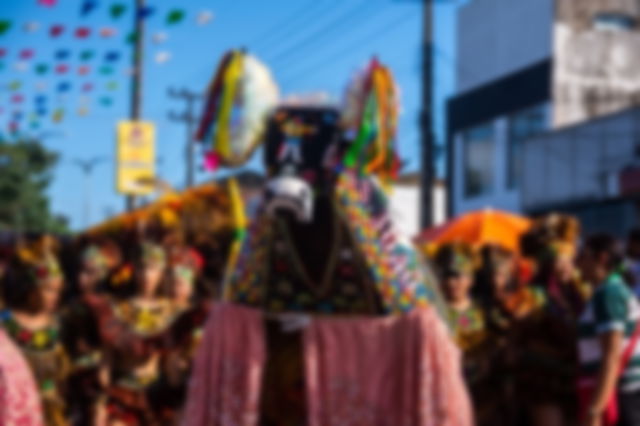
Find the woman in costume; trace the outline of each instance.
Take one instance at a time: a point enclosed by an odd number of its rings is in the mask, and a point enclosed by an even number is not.
[[[9,269],[8,278],[7,299],[8,309],[3,312],[0,319],[0,324],[23,353],[33,371],[38,387],[43,407],[46,424],[52,426],[63,426],[68,424],[66,408],[66,382],[69,371],[69,361],[60,338],[60,324],[57,311],[64,280],[62,273],[55,257],[50,253],[35,253],[22,249],[19,254],[20,258]]]
[[[210,302],[198,296],[198,277],[202,267],[202,260],[195,250],[182,246],[174,246],[169,250],[170,258],[167,283],[168,293],[175,310],[175,319],[168,332],[168,342],[163,356],[162,373],[158,381],[153,384],[149,390],[149,400],[152,407],[156,412],[162,413],[163,424],[176,424],[186,397],[186,389],[194,355],[201,339],[203,325],[206,319]]]
[[[448,306],[448,318],[456,342],[463,352],[463,364],[466,382],[472,396],[477,426],[500,425],[503,414],[502,401],[495,387],[497,368],[503,360],[499,357],[500,351],[496,350],[495,337],[487,328],[484,311],[479,303],[471,298],[471,292],[475,279],[475,270],[478,265],[476,254],[470,246],[463,244],[448,244],[439,248],[435,256],[434,261]]]
[[[436,313],[438,290],[423,270],[411,245],[397,232],[391,220],[384,189],[391,182],[398,164],[393,145],[397,109],[395,89],[389,71],[375,60],[351,87],[353,104],[343,110],[334,105],[302,99],[279,105],[270,72],[254,58],[241,50],[226,54],[211,85],[199,135],[214,142],[214,151],[207,159],[224,166],[243,165],[260,142],[265,141],[265,160],[269,181],[245,238],[244,220],[238,220],[237,239],[232,249],[223,292],[223,302],[213,305],[192,375],[184,424],[196,426],[229,424],[295,426],[303,425],[374,424],[382,419],[388,424],[471,425],[468,401],[460,375],[457,353]]]
[[[62,313],[63,329],[63,340],[72,363],[73,371],[68,380],[69,386],[70,417],[74,425],[91,425],[96,415],[96,408],[104,390],[99,378],[99,374],[102,357],[102,343],[100,337],[96,315],[87,299],[98,296],[102,290],[109,271],[109,257],[103,247],[96,245],[90,245],[82,253],[77,279],[78,294],[70,302]]]
[[[11,340],[4,330],[0,328],[0,425],[9,426],[19,425],[26,426],[44,426],[42,408],[39,393],[31,370],[19,349]]]
[[[101,335],[105,349],[104,373],[108,378],[106,413],[109,422],[127,425],[152,425],[161,424],[162,413],[152,407],[149,398],[149,390],[161,379],[163,359],[169,338],[168,334],[176,316],[176,312],[169,298],[162,295],[161,290],[165,277],[167,260],[165,251],[161,246],[147,242],[142,245],[136,264],[135,277],[135,294],[129,299],[110,303],[104,299],[92,301],[94,309],[98,312]]]
[[[558,215],[550,215],[539,220],[523,239],[523,247],[528,254],[535,257],[537,265],[537,272],[532,281],[532,285],[546,296],[543,312],[521,329],[518,341],[520,345],[522,366],[519,370],[518,381],[521,395],[527,402],[534,425],[545,425],[558,426],[575,424],[576,403],[575,392],[578,363],[576,342],[577,338],[577,321],[589,296],[588,286],[581,279],[575,265],[576,243],[579,232],[579,226],[576,220],[570,217]]]

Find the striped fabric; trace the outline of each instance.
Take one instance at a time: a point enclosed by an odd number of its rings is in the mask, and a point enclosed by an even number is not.
[[[604,333],[614,330],[624,331],[623,351],[627,346],[636,326],[636,322],[640,319],[640,305],[638,301],[619,275],[611,275],[606,281],[596,289],[592,298],[579,321],[579,336],[578,345],[582,374],[586,378],[595,378],[600,366],[602,358],[599,336]],[[640,389],[640,344],[637,344],[627,367],[621,376],[619,387],[621,391],[628,392]]]

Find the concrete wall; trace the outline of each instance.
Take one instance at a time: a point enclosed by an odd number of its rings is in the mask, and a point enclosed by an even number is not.
[[[458,15],[457,55],[458,59],[457,76],[457,92],[460,93],[487,83],[550,57],[552,53],[552,34],[555,0],[471,0],[467,5],[463,6]]]
[[[604,117],[579,125],[537,136],[525,142],[524,147],[525,162],[522,185],[522,207],[527,210],[537,210],[544,207],[571,203],[609,200],[620,195],[617,185],[619,173],[626,167],[638,164],[640,159],[636,154],[640,140],[640,109],[633,109]]]

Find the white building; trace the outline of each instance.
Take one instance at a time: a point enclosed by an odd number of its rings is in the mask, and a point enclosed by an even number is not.
[[[448,102],[448,165],[449,211],[454,215],[488,206],[519,212],[529,205],[522,190],[523,169],[533,173],[544,173],[539,164],[535,166],[522,154],[524,142],[537,135],[626,109],[640,103],[640,35],[639,27],[640,2],[631,0],[472,0],[459,10],[457,36],[457,92]]]

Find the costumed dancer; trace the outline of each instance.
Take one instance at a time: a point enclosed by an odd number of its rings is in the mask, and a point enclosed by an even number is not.
[[[539,291],[544,292],[545,304],[541,314],[533,317],[520,328],[517,341],[520,353],[520,364],[517,379],[520,398],[527,403],[529,413],[534,425],[574,425],[577,406],[575,384],[577,380],[578,358],[576,343],[577,337],[577,321],[590,295],[590,288],[581,278],[575,266],[577,241],[579,234],[579,224],[573,217],[553,214],[538,220],[523,238],[523,252],[533,257],[538,269],[531,283]]]
[[[163,422],[168,424],[178,419],[186,397],[186,390],[194,356],[201,340],[204,323],[207,317],[210,301],[201,299],[198,294],[198,278],[203,265],[203,261],[199,254],[191,248],[178,246],[169,250],[170,258],[168,273],[168,293],[174,306],[176,318],[169,333],[169,342],[163,360],[163,373],[160,378],[150,389],[150,401],[153,407],[162,412]]]
[[[7,308],[0,317],[0,324],[23,353],[33,372],[38,386],[43,407],[46,424],[52,426],[63,426],[68,424],[66,408],[66,382],[70,368],[69,361],[60,337],[60,324],[57,312],[58,304],[63,287],[64,279],[59,265],[54,255],[45,247],[31,249],[23,248],[19,250],[18,258],[9,270],[7,278]]]
[[[38,391],[31,369],[20,351],[7,335],[4,330],[0,328],[0,425],[9,426],[19,425],[28,426],[44,426],[43,412]]]
[[[162,412],[153,407],[149,397],[149,391],[160,379],[162,372],[161,366],[169,338],[168,334],[176,316],[176,311],[168,298],[162,295],[162,286],[167,264],[166,253],[161,246],[149,242],[142,244],[135,269],[135,294],[128,300],[110,302],[105,299],[92,299],[92,305],[98,314],[102,341],[105,348],[105,361],[102,367],[107,370],[108,384],[106,407],[106,416],[108,421],[128,425],[152,425],[161,424]]]
[[[96,416],[96,411],[100,398],[104,397],[104,384],[100,382],[100,369],[103,354],[97,318],[88,299],[96,297],[104,297],[101,291],[104,287],[109,271],[110,264],[108,252],[100,245],[90,245],[83,251],[77,277],[78,293],[75,298],[71,300],[62,313],[63,333],[63,341],[71,360],[73,370],[68,380],[69,386],[70,417],[74,425],[92,425]]]
[[[480,426],[498,425],[502,424],[503,412],[503,400],[498,391],[500,383],[497,375],[501,362],[499,346],[495,344],[495,335],[487,329],[485,315],[481,305],[471,297],[471,291],[475,283],[475,272],[479,264],[475,250],[467,244],[456,243],[442,246],[437,251],[434,257],[434,261],[447,303],[448,320],[452,327],[455,340],[463,352],[463,363],[465,378],[473,400],[476,424]]]
[[[213,305],[192,375],[184,422],[188,426],[236,424],[245,426],[266,425],[398,424],[427,425],[471,425],[470,406],[461,375],[458,353],[437,313],[438,289],[426,276],[412,246],[396,231],[389,214],[386,192],[399,166],[393,145],[397,110],[395,86],[388,70],[375,60],[352,84],[345,110],[325,101],[300,98],[278,105],[275,86],[267,69],[244,51],[234,51],[226,54],[212,83],[200,131],[201,138],[214,141],[214,149],[207,160],[222,166],[236,166],[245,163],[256,145],[266,140],[265,161],[269,179],[262,201],[245,234],[240,225],[224,286],[224,302]]]

